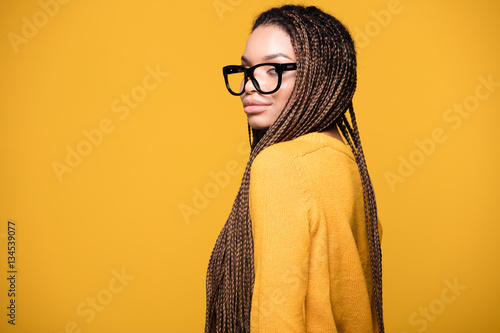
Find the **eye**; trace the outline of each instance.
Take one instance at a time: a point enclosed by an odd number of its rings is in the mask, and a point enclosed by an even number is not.
[[[276,75],[278,74],[275,67],[272,67],[268,69],[267,73],[270,75]]]

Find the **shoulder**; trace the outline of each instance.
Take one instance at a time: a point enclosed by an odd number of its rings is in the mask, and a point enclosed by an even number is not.
[[[269,184],[270,183],[288,183],[296,181],[301,176],[302,172],[300,165],[300,159],[302,155],[301,149],[302,151],[301,145],[293,141],[287,141],[274,144],[262,150],[256,157],[251,165],[250,178],[251,183]]]
[[[268,181],[272,180],[274,182],[278,181],[285,182],[295,181],[303,175],[303,166],[301,161],[303,157],[314,149],[308,142],[303,142],[299,140],[292,140],[290,141],[276,143],[264,149],[257,155],[252,164],[251,169],[251,181],[260,181],[265,179]]]
[[[256,157],[251,165],[250,178],[250,198],[257,198],[256,200],[266,197],[266,201],[275,199],[277,200],[302,201],[309,196],[310,186],[307,174],[301,161],[303,156],[310,150],[309,144],[294,140],[274,144],[262,150]]]
[[[252,164],[252,171],[264,169],[271,172],[278,172],[281,174],[290,169],[296,172],[300,169],[311,172],[326,165],[344,165],[357,166],[355,159],[349,146],[335,139],[316,132],[303,135],[293,140],[277,143],[266,148],[259,153]]]
[[[261,151],[252,163],[250,174],[250,190],[253,194],[266,192],[271,193],[292,192],[304,194],[308,198],[315,198],[329,204],[339,197],[356,199],[362,191],[362,185],[358,166],[350,147],[337,139],[329,137],[320,133],[310,133],[289,141],[277,143]]]
[[[282,142],[274,144],[266,148],[259,153],[255,159],[252,164],[252,170],[255,168],[265,168],[270,166],[274,166],[278,165],[284,168],[293,166],[289,163],[295,164],[296,160],[305,153],[304,148],[301,143],[294,140],[290,141]]]

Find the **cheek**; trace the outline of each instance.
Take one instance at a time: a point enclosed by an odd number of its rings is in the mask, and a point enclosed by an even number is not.
[[[280,89],[279,94],[279,99],[278,104],[280,105],[280,109],[279,112],[281,112],[289,99],[291,95],[293,90],[294,84],[293,82],[287,82],[287,84],[282,86]]]

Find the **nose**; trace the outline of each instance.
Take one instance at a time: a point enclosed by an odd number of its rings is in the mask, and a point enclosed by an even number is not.
[[[250,77],[247,77],[247,78],[244,89],[244,93],[256,92],[256,89]]]

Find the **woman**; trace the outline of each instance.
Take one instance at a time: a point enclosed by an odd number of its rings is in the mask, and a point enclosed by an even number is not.
[[[231,94],[240,96],[248,121],[251,151],[239,190],[228,219],[218,238],[211,256],[207,273],[207,307],[205,332],[383,332],[381,258],[376,200],[364,158],[352,104],[356,83],[356,60],[353,42],[345,27],[336,19],[316,8],[289,5],[264,11],[255,21],[239,66],[225,66],[223,71],[227,88]],[[346,119],[348,111],[352,125]]]

